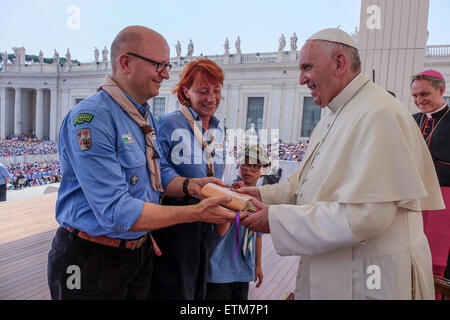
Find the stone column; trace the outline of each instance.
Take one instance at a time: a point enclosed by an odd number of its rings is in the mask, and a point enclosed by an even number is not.
[[[412,112],[417,112],[411,96],[409,79],[412,75],[423,70],[424,64],[425,49],[428,35],[427,29],[429,6],[429,0],[399,0],[395,1],[361,0],[361,13],[358,43],[364,74],[372,79],[373,70],[375,73],[375,82],[383,88],[394,92],[399,100]]]
[[[5,120],[6,114],[6,87],[1,87],[0,90],[0,138],[3,139],[5,138],[6,134],[6,118]]]
[[[267,122],[267,128],[271,130],[280,130],[280,117],[282,113],[281,109],[283,106],[282,96],[283,86],[278,84],[272,86],[271,94],[268,103],[268,110],[271,110],[267,114],[269,118]]]
[[[293,139],[294,133],[292,129],[294,124],[293,120],[295,116],[294,115],[294,108],[295,100],[294,102],[295,90],[295,85],[287,85],[284,91],[284,108],[283,112],[284,114],[281,121],[280,131],[281,139],[288,142],[295,142]]]
[[[15,95],[14,116],[14,134],[21,134],[22,132],[22,88],[15,88]]]
[[[51,141],[56,141],[57,139],[57,90],[56,88],[52,88],[51,90],[50,88],[50,135],[49,137]]]
[[[44,100],[43,102],[44,96],[43,94],[45,89],[39,88],[36,90],[36,108],[35,113],[36,111],[35,120],[35,133],[38,138],[41,139],[43,138],[44,128],[44,112],[43,108]]]
[[[241,113],[242,109],[239,103],[239,95],[240,89],[239,85],[232,84],[229,89],[230,91],[229,98],[226,103],[227,107],[226,106],[227,112],[227,126],[228,128],[237,129],[243,129],[239,122],[239,113]]]
[[[70,95],[70,89],[66,88],[65,88],[60,91],[61,93],[61,110],[60,119],[58,119],[58,123],[61,124],[64,118],[71,108]]]

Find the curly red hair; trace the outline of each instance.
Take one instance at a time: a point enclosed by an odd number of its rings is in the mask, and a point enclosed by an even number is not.
[[[200,58],[193,61],[189,62],[183,70],[180,76],[180,79],[176,86],[173,88],[172,93],[176,94],[180,103],[183,105],[187,106],[190,104],[190,100],[184,95],[183,91],[183,87],[189,89],[191,88],[198,74],[199,74],[208,82],[215,84],[220,84],[222,87],[224,80],[224,74],[222,69],[213,61],[209,59],[205,58]]]

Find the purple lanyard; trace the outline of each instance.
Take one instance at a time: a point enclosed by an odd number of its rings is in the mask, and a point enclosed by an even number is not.
[[[239,250],[239,233],[240,225],[239,221],[240,215],[239,211],[235,211],[236,217],[236,224],[235,228],[236,228],[235,238],[236,242],[235,249],[233,257],[234,260],[237,256],[237,254]]]

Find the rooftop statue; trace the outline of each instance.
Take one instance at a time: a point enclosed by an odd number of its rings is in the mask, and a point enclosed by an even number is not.
[[[181,58],[181,45],[179,41],[178,40],[175,46],[178,59],[180,56]]]
[[[291,51],[296,51],[297,49],[297,37],[295,31],[291,38],[290,47],[291,45]]]
[[[224,44],[225,54],[227,54],[228,56],[229,52],[229,41],[227,37]]]
[[[98,64],[99,60],[99,50],[96,46],[94,52],[95,59],[95,63],[96,61]]]
[[[192,57],[194,50],[194,46],[192,41],[191,39],[188,45],[187,52],[187,56]]]
[[[60,58],[59,54],[56,49],[54,49],[53,64],[59,64]]]
[[[40,65],[41,64],[45,63],[44,62],[43,59],[44,57],[44,55],[41,49],[39,52],[38,58],[39,60]]]
[[[69,48],[68,48],[65,56],[66,58],[66,63],[70,64],[71,62],[71,54]]]
[[[286,44],[286,40],[284,34],[282,33],[279,39],[279,46],[278,51],[280,51],[280,52],[284,50]]]
[[[106,45],[102,51],[102,54],[103,62],[107,62],[108,60],[109,50],[108,52]]]
[[[241,41],[239,36],[238,35],[236,42],[235,41],[236,52],[237,54],[241,54]]]
[[[14,63],[17,64],[25,64],[25,53],[26,51],[24,47],[14,47],[13,49],[15,58]]]

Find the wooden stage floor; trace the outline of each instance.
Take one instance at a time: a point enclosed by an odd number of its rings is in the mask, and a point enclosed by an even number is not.
[[[47,283],[47,258],[53,236],[58,226],[54,216],[56,198],[57,194],[53,193],[29,199],[0,203],[0,300],[49,300],[50,296]],[[249,300],[284,300],[288,294],[294,290],[297,267],[299,258],[295,256],[289,257],[281,257],[275,252],[270,235],[264,235],[262,259],[264,278],[263,284],[258,289],[251,281],[249,296]]]

